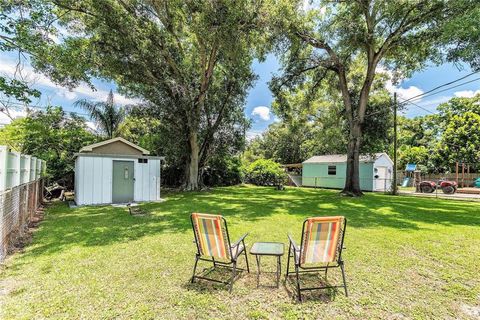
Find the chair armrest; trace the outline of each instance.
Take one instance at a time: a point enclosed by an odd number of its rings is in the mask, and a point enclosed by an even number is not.
[[[294,249],[296,251],[300,251],[300,248],[299,247],[294,240],[290,234],[288,234],[288,239],[289,237],[290,244]]]
[[[247,237],[249,233],[246,233],[240,237],[232,246],[232,247],[236,247],[237,246]]]

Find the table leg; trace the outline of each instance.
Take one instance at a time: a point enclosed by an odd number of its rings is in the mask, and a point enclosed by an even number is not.
[[[277,256],[277,288],[279,288],[279,283],[281,271],[281,257],[279,256]]]
[[[259,287],[259,283],[260,271],[260,257],[259,255],[255,255],[257,266],[257,288]]]

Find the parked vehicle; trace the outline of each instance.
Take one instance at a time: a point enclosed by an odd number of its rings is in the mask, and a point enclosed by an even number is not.
[[[441,189],[444,194],[454,194],[457,190],[458,186],[456,182],[452,181],[444,180],[443,179],[438,181],[438,183],[437,183],[433,181],[422,181],[419,186],[419,191],[422,193],[433,193],[437,188]]]
[[[419,191],[422,193],[431,193],[435,191],[437,186],[436,187],[436,183],[433,181],[421,181],[419,187]]]
[[[444,194],[454,194],[456,191],[458,186],[456,182],[455,181],[441,180],[439,181],[439,185]]]

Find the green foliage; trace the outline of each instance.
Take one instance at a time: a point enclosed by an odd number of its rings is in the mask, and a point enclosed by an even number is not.
[[[306,82],[311,82],[310,89],[315,90],[325,83],[339,95],[343,106],[346,123],[347,156],[346,181],[343,193],[350,195],[361,195],[358,171],[360,153],[365,143],[373,144],[364,134],[372,122],[375,118],[366,118],[371,112],[372,95],[376,92],[375,81],[378,77],[377,68],[381,66],[390,70],[396,75],[400,74],[407,76],[424,67],[428,61],[439,61],[442,51],[440,36],[447,21],[457,17],[473,6],[478,6],[478,1],[469,0],[461,1],[426,0],[408,1],[317,1],[309,2],[310,9],[305,10],[306,1],[271,0],[278,7],[267,13],[270,18],[273,33],[277,35],[277,49],[282,55],[283,72],[281,76],[274,78],[271,87],[276,96],[281,98],[284,91],[299,91]],[[379,110],[387,114],[389,104],[378,104]],[[315,99],[315,95],[306,95]]]
[[[247,156],[252,159],[261,157],[273,160],[284,164],[302,162],[314,155],[333,154],[343,154],[347,153],[348,135],[348,129],[345,112],[338,92],[327,83],[318,86],[312,91],[313,80],[307,79],[297,90],[291,91],[284,89],[277,91],[277,95],[272,105],[273,111],[280,121],[271,125],[264,134],[249,143]],[[388,107],[391,103],[388,92],[385,88],[387,78],[380,74],[374,84],[363,129],[363,141],[361,152],[366,153],[384,152],[388,151],[392,136],[393,116],[392,111]]]
[[[145,115],[141,115],[133,113],[129,113],[119,127],[119,135],[128,140],[150,151],[152,155],[165,156],[171,156],[171,153],[165,151],[168,146],[168,142],[162,132],[162,127],[160,122],[158,119]]]
[[[235,146],[241,141],[248,122],[242,112],[247,91],[255,78],[251,70],[251,64],[255,55],[264,50],[256,50],[256,46],[261,44],[265,35],[259,28],[259,2],[251,0],[238,2],[233,0],[205,1],[139,1],[131,0],[118,2],[113,0],[93,1],[84,0],[80,1],[67,0],[55,2],[45,1],[42,10],[53,14],[63,29],[64,41],[59,44],[52,44],[44,54],[32,57],[33,65],[57,83],[68,86],[75,86],[83,81],[90,82],[92,76],[113,80],[122,92],[130,96],[142,99],[150,116],[159,120],[163,127],[162,131],[175,147],[174,167],[182,167],[182,173],[177,178],[185,181],[187,189],[197,189],[200,169],[208,163],[208,159],[225,142],[221,139],[242,136],[234,141]]]
[[[114,97],[111,89],[105,102],[92,102],[85,100],[80,100],[75,103],[75,106],[82,108],[88,112],[91,118],[95,123],[101,136],[110,139],[119,135],[119,129],[125,117],[125,111],[123,107],[116,106],[114,102]]]
[[[74,153],[78,152],[83,146],[94,143],[96,139],[94,135],[88,131],[84,119],[72,114],[67,116],[61,107],[50,107],[43,111],[34,112],[29,114],[24,118],[15,119],[12,123],[0,129],[0,144],[9,146],[13,149],[25,154],[34,156],[47,162],[47,176],[52,181],[58,181],[69,188],[73,188],[74,159]]]
[[[431,154],[428,149],[424,146],[412,146],[404,145],[399,148],[398,168],[401,170],[405,170],[407,164],[411,163],[419,165],[423,165],[428,167],[429,161]]]
[[[19,101],[27,103],[31,103],[31,97],[40,97],[40,93],[38,90],[29,88],[25,82],[15,79],[9,80],[5,78],[0,76],[0,91],[7,97],[12,97]]]
[[[400,118],[399,125],[399,157],[401,169],[408,162],[414,162],[427,167],[428,171],[448,171],[453,169],[457,161],[470,163],[472,169],[480,169],[480,137],[479,133],[480,109],[480,94],[472,98],[454,98],[438,106],[439,113],[435,115],[429,115],[412,119]]]
[[[478,23],[480,20],[480,6],[478,2],[470,5],[468,9],[464,11],[462,15],[448,21],[445,27],[442,36],[442,41],[448,45],[448,53],[447,57],[448,61],[458,62],[460,61],[468,63],[475,70],[480,70],[480,28],[478,28]],[[456,3],[461,4],[465,0],[456,0]]]
[[[468,111],[462,114],[452,116],[444,129],[442,137],[440,141],[440,154],[444,156],[450,164],[457,161],[469,163],[474,163],[478,164],[480,161],[480,114]]]
[[[244,179],[244,173],[242,169],[242,163],[240,157],[217,156],[219,157],[212,157],[209,161],[208,166],[204,167],[204,171],[202,174],[203,179],[202,183],[207,186],[225,186],[236,185],[242,183]]]
[[[42,56],[48,51],[49,45],[53,42],[48,36],[55,33],[54,20],[52,16],[52,12],[46,8],[44,0],[15,1],[13,0],[2,0],[0,3],[0,52],[9,52],[18,51],[19,61],[24,58],[24,53],[38,57]],[[37,98],[41,95],[38,90],[30,88],[28,83],[20,78],[7,78],[0,75],[0,93],[7,97],[10,97],[22,102],[30,103],[33,96]]]
[[[280,164],[272,160],[268,159],[259,159],[247,165],[245,169],[245,173],[247,182],[257,185],[264,186],[280,184],[284,183],[286,178],[286,174]]]

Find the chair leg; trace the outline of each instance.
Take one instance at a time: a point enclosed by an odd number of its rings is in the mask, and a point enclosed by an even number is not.
[[[346,282],[346,280],[345,273],[343,260],[340,264],[340,266],[342,274],[343,282],[344,284],[345,296],[348,297],[348,292]]]
[[[289,245],[289,249],[287,259],[286,273],[285,280],[286,282],[288,279],[289,272],[289,268],[291,253],[291,245]]]
[[[232,274],[230,282],[230,286],[229,291],[231,294],[233,287],[233,285],[236,273],[236,261],[233,262]]]
[[[328,266],[330,265],[327,263],[325,270],[325,280],[327,280]]]
[[[193,274],[191,279],[191,283],[194,283],[195,275],[196,270],[199,258],[199,257],[197,254],[195,257],[195,261],[193,270]]]
[[[216,264],[215,259],[212,255],[212,260],[214,268],[216,268]]]
[[[246,263],[247,270],[248,274],[250,272],[249,269],[249,265],[246,249],[246,248],[244,245],[245,250],[244,248],[244,252]]]
[[[302,302],[301,290],[300,288],[299,273],[299,269],[298,265],[295,265],[296,278],[297,286],[297,293],[299,302]]]

